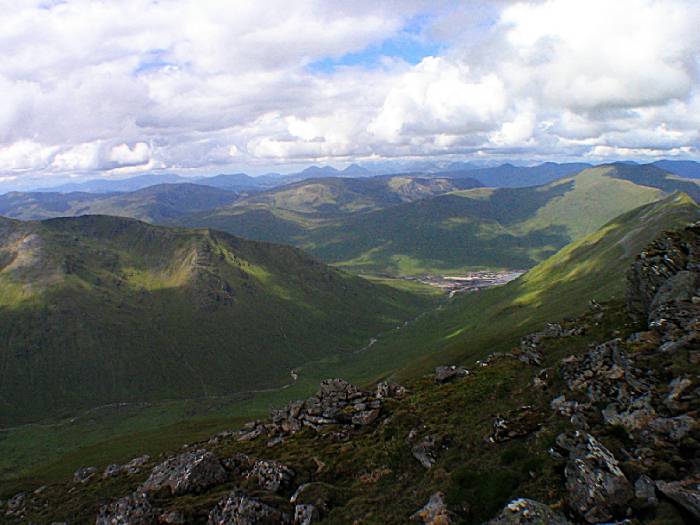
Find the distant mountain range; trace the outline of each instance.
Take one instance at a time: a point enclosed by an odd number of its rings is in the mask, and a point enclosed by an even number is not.
[[[76,192],[102,193],[135,191],[153,185],[168,183],[194,183],[239,192],[260,191],[312,178],[341,177],[350,177],[354,178],[401,174],[411,176],[450,178],[468,177],[476,179],[485,186],[500,187],[522,187],[542,185],[573,174],[593,165],[579,162],[567,163],[547,162],[530,166],[515,165],[511,163],[489,166],[466,162],[415,161],[411,162],[374,162],[364,166],[353,164],[341,170],[328,166],[311,166],[299,172],[285,175],[274,173],[256,176],[240,173],[201,177],[185,177],[174,174],[150,174],[116,180],[102,178],[30,190],[37,192],[57,192],[61,193]],[[663,160],[653,163],[668,172],[683,178],[700,178],[700,162]]]
[[[676,191],[684,192],[700,201],[700,188],[695,182],[676,178],[656,166],[618,163],[583,170],[572,177],[561,178],[544,186],[461,189],[454,187],[450,190],[397,204],[380,206],[330,189],[331,179],[307,181],[253,195],[221,208],[180,218],[179,223],[192,226],[208,226],[246,237],[296,245],[330,263],[365,273],[408,274],[463,271],[467,269],[496,267],[529,268],[572,241],[592,232],[617,215]],[[375,179],[357,179],[356,184],[368,184]],[[473,180],[456,178],[449,181]]]

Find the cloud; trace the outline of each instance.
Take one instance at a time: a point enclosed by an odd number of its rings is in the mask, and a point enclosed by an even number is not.
[[[616,2],[563,0],[508,2],[403,0],[343,2],[339,0],[253,3],[240,1],[176,0],[167,3],[144,0],[69,0],[62,2],[6,2],[0,24],[0,177],[108,173],[153,169],[203,171],[276,164],[407,156],[474,155],[566,156],[657,155],[698,156],[700,120],[700,32],[700,10],[692,0],[620,0]],[[440,51],[409,64],[398,55],[347,65],[343,58],[370,49],[388,49],[414,39]],[[327,58],[339,65],[320,71],[312,65]]]

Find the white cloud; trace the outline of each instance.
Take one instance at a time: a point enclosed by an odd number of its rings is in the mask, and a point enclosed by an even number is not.
[[[700,8],[693,0],[559,0],[508,2],[393,0],[266,2],[175,0],[166,3],[147,0],[68,0],[64,2],[5,2],[0,28],[0,176],[11,177],[22,171],[60,174],[154,169],[225,170],[225,166],[364,158],[471,154],[519,151],[523,156],[564,155],[667,154],[698,155],[700,120]],[[442,47],[412,64],[395,57],[325,70],[312,66],[316,61],[361,52],[401,33],[415,15],[431,15],[415,41],[439,37]]]
[[[112,147],[108,159],[116,164],[120,166],[134,166],[146,164],[149,162],[151,155],[151,150],[149,145],[143,142],[138,142],[131,147],[126,144],[122,144]]]

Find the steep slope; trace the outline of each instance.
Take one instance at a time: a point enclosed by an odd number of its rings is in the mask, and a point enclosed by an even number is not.
[[[333,270],[292,248],[247,241],[214,231],[174,229],[152,226],[133,220],[100,215],[26,223],[4,219],[0,223],[0,420],[2,425],[109,403],[217,395],[276,386],[288,382],[290,370],[310,360],[342,354],[365,345],[370,336],[414,314],[424,300]]]
[[[77,470],[72,481],[66,478],[35,490],[41,481],[32,481],[26,493],[11,494],[6,516],[11,523],[66,521],[72,523],[290,523],[367,524],[472,525],[634,523],[642,525],[690,525],[700,518],[697,463],[700,459],[700,406],[696,328],[700,307],[693,299],[700,294],[700,226],[666,234],[648,246],[661,228],[699,217],[696,205],[680,194],[621,216],[597,233],[544,263],[521,291],[560,291],[576,280],[589,284],[563,312],[561,303],[546,308],[551,323],[531,334],[523,324],[519,338],[496,347],[484,348],[464,361],[468,368],[446,366],[403,383],[381,382],[364,391],[341,379],[323,380],[315,395],[273,411],[268,418],[176,448],[157,458],[140,456],[123,465],[103,463]],[[628,292],[588,309],[589,292],[606,294],[603,283]],[[599,284],[596,279],[602,264],[612,266]],[[557,296],[548,292],[538,298],[545,304]],[[629,317],[624,295],[637,318]],[[624,286],[626,271],[632,286]]]
[[[229,204],[238,199],[237,193],[198,184],[182,183],[180,184],[162,184],[151,186],[131,192],[114,194],[86,193],[70,193],[14,192],[0,196],[0,215],[23,220],[39,220],[49,218],[74,216],[90,214],[105,214],[135,218],[155,223],[165,223],[187,214],[208,210]]]

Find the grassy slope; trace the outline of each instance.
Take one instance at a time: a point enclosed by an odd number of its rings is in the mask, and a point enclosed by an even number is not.
[[[0,420],[3,424],[71,413],[76,410],[109,403],[206,396],[271,387],[289,382],[289,371],[309,361],[359,348],[374,334],[410,316],[427,302],[424,298],[367,281],[327,267],[292,248],[246,241],[218,232],[169,229],[113,217],[87,216],[75,219],[55,219],[41,223],[3,221],[0,282]]]
[[[184,440],[193,440],[237,424],[241,417],[254,418],[266,413],[270,406],[279,406],[289,399],[302,398],[314,392],[319,381],[326,377],[339,376],[360,384],[368,384],[392,374],[403,380],[417,377],[436,364],[466,362],[481,358],[493,351],[508,351],[523,334],[540,328],[544,322],[584,313],[590,298],[601,300],[620,298],[624,284],[624,273],[632,257],[663,230],[677,227],[700,218],[698,207],[687,196],[675,195],[662,201],[636,209],[612,221],[601,230],[571,245],[509,285],[456,299],[433,313],[425,315],[403,329],[386,331],[370,350],[350,356],[330,356],[302,367],[299,382],[287,390],[256,394],[244,400],[234,398],[196,402],[163,404],[137,410],[128,409],[101,412],[57,428],[28,428],[0,434],[0,468],[5,468],[5,476],[34,478],[40,482],[67,475],[81,465],[126,460],[138,454],[168,447],[175,448]],[[17,488],[17,482],[11,482],[7,491]]]

